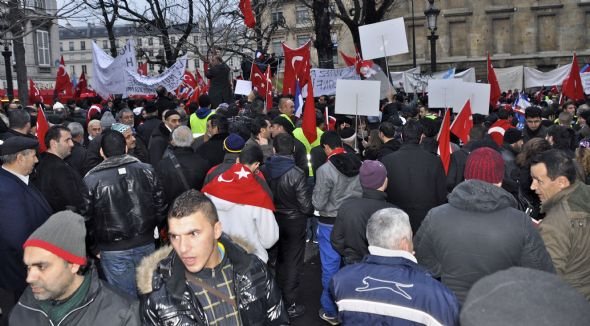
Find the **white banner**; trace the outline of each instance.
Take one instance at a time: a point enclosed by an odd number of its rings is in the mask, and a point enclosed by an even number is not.
[[[567,64],[559,68],[552,70],[548,72],[542,72],[534,68],[524,67],[524,84],[525,88],[529,88],[546,86],[550,87],[555,85],[557,86],[561,85],[563,81],[569,73],[571,69],[571,64]]]
[[[178,87],[182,81],[186,67],[187,61],[187,55],[177,59],[176,63],[161,74],[157,76],[151,77],[139,75],[136,71],[126,70],[126,91],[128,95],[146,95],[155,94],[157,86],[164,86],[168,92],[174,92]]]
[[[476,79],[475,68],[471,68],[459,73],[455,73],[454,79],[460,79],[465,82],[474,83],[476,82]]]
[[[419,92],[426,91],[428,84],[428,80],[433,79],[450,79],[455,78],[455,67],[445,71],[435,73],[431,75],[430,74],[408,73],[404,73],[404,91],[407,93]]]
[[[313,92],[314,96],[329,95],[336,95],[336,81],[340,79],[351,80],[360,80],[360,76],[356,72],[355,66],[350,66],[350,67],[334,69],[327,69],[315,68],[311,69],[311,75],[313,87]]]
[[[420,74],[420,66],[416,66],[418,67],[414,68],[401,72],[390,72],[391,78],[393,85],[394,88],[403,88],[404,80],[404,74],[407,73],[411,73]]]
[[[582,82],[584,89],[584,93],[586,94],[590,94],[590,72],[586,72],[580,74]]]
[[[523,66],[513,66],[515,67],[501,68],[493,68],[496,75],[501,91],[505,91],[517,89],[522,91],[523,87],[524,77],[524,73]]]
[[[125,93],[126,87],[126,75],[125,71],[128,69],[133,71],[137,71],[137,64],[133,38],[130,39],[120,51],[117,57],[113,58],[107,54],[94,42],[92,42],[93,52],[93,64],[92,87],[101,97],[106,98],[112,94],[122,94],[124,98],[128,95]]]

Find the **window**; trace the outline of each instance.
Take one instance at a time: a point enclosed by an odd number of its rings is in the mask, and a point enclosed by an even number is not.
[[[76,72],[75,66],[73,65],[71,66],[70,67],[70,76],[75,76]]]
[[[201,66],[200,65],[199,59],[195,59],[195,62],[194,60],[195,64],[194,65],[195,69],[197,69]]]
[[[310,22],[309,13],[308,8],[304,6],[298,6],[296,9],[296,24],[306,24]]]
[[[142,45],[142,38],[138,38],[137,41],[137,45],[141,47]]]
[[[61,42],[59,43],[60,47],[60,51],[63,52],[63,43]]]
[[[272,24],[280,24],[284,22],[284,18],[283,13],[282,11],[275,11],[271,13]]]
[[[154,71],[154,64],[150,63],[149,65],[149,69],[150,71]]]
[[[171,45],[174,45],[176,42],[176,38],[174,37],[170,37],[170,41]]]
[[[332,33],[331,36],[332,45],[333,49],[333,56],[332,61],[333,59],[333,64],[338,64],[338,57],[339,59],[338,50],[338,38],[337,33]]]
[[[74,51],[74,43],[75,42],[71,41],[69,43],[69,51]]]
[[[299,47],[303,45],[309,41],[310,40],[310,36],[308,35],[298,35],[297,38],[297,46]]]
[[[42,30],[36,30],[37,42],[37,59],[39,65],[48,66],[50,65],[50,52],[49,39],[49,35],[48,31]]]
[[[154,53],[152,49],[151,48],[148,52],[148,55],[151,59],[153,57],[153,53]]]
[[[46,9],[45,0],[27,0],[25,1],[24,2],[26,7],[33,9]]]
[[[82,73],[87,74],[87,67],[86,65],[82,65],[81,68],[82,69]]]
[[[194,45],[197,45],[198,43],[198,36],[196,35],[193,36],[193,41]]]
[[[103,40],[102,43],[102,47],[103,49],[107,49],[109,48],[108,41],[109,40]]]
[[[148,45],[152,46],[153,44],[153,38],[149,37],[151,38],[148,38]]]
[[[86,49],[85,45],[85,41],[80,41],[80,50],[84,50]]]
[[[277,56],[281,56],[283,55],[282,40],[280,39],[275,39],[273,40],[272,41],[272,53],[273,53]]]

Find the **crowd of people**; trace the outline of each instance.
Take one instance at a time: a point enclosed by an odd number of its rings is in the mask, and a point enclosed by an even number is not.
[[[277,97],[271,110],[254,90],[249,96],[230,99],[224,84],[198,97],[198,104],[179,100],[160,86],[154,101],[138,98],[58,102],[44,112],[51,127],[37,140],[36,109],[7,103],[0,113],[0,259],[0,305],[4,325],[284,325],[309,312],[299,299],[306,247],[318,245],[321,264],[321,292],[319,318],[330,325],[447,325],[548,324],[586,325],[590,319],[590,176],[590,107],[584,103],[566,102],[562,105],[549,93],[536,97],[520,121],[511,104],[515,95],[505,94],[487,116],[475,114],[466,144],[452,136],[452,152],[447,172],[439,156],[437,136],[443,119],[437,110],[429,107],[425,96],[390,93],[381,103],[380,117],[353,117],[334,114],[334,97],[322,96],[316,100],[316,140],[307,138],[291,97]]]

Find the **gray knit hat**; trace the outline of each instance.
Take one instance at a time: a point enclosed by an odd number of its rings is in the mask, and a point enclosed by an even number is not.
[[[23,249],[30,246],[42,248],[58,256],[71,263],[82,265],[86,265],[86,249],[85,242],[86,230],[84,220],[82,216],[71,211],[62,211],[51,215],[46,222],[34,231],[23,245]]]

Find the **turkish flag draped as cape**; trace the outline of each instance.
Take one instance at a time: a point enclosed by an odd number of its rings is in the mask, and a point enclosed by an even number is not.
[[[488,77],[488,82],[491,86],[490,91],[490,104],[494,107],[496,107],[497,103],[501,96],[501,92],[497,78],[491,61],[490,55],[488,54],[487,64],[488,74],[487,79]]]
[[[60,62],[60,65],[57,73],[55,85],[55,91],[58,95],[63,92],[67,95],[72,95],[72,89],[73,87],[69,76],[66,70],[64,60],[62,55]]]
[[[284,69],[283,90],[282,95],[295,95],[295,80],[298,80],[302,89],[307,84],[310,74],[310,42],[308,42],[297,49],[291,49],[283,43],[284,59]]]
[[[214,179],[202,188],[202,192],[230,202],[245,205],[260,207],[274,211],[275,207],[272,199],[248,168],[244,164],[236,163],[231,168]]]
[[[469,133],[473,126],[472,114],[470,100],[468,99],[460,113],[458,114],[450,128],[451,132],[457,136],[465,145],[468,141]]]

